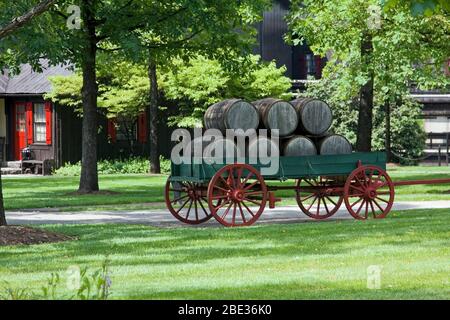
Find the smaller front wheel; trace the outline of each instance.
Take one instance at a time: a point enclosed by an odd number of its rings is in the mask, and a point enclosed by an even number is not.
[[[314,219],[319,220],[327,219],[335,214],[339,209],[343,201],[343,196],[339,194],[332,194],[333,185],[329,180],[323,177],[307,179],[298,179],[296,185],[296,199],[299,207],[304,214]]]
[[[348,211],[355,219],[362,220],[367,220],[370,214],[377,219],[385,218],[392,208],[394,201],[395,194],[394,185],[388,174],[381,168],[374,166],[361,166],[353,171],[348,178],[344,187],[344,200]]]
[[[208,208],[206,197],[206,186],[188,181],[172,182],[168,179],[166,183],[165,192],[165,199],[167,208],[176,219],[188,224],[199,224],[208,221],[212,216]]]
[[[211,212],[219,223],[227,227],[248,226],[256,222],[264,210],[267,199],[267,188],[263,178],[258,171],[251,166],[246,164],[230,164],[220,169],[213,177],[208,186],[208,204]]]

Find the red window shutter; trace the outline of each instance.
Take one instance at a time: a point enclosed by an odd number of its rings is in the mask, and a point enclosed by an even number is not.
[[[145,111],[138,116],[138,141],[141,143],[147,143],[147,137],[148,133],[147,126],[147,115]]]
[[[33,144],[33,107],[32,103],[27,103],[26,106],[26,122],[27,140],[27,144],[29,145]]]
[[[316,79],[320,79],[322,76],[322,58],[320,56],[316,55],[315,57],[314,55],[315,71],[315,75]]]
[[[46,102],[45,105],[46,126],[46,143],[47,145],[51,145],[52,143],[52,105],[50,102]]]
[[[114,143],[116,142],[116,130],[115,119],[108,119],[107,126],[108,136],[113,144]]]

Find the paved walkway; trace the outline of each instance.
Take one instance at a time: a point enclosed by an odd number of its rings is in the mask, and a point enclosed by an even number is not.
[[[72,224],[76,223],[87,224],[110,223],[145,224],[161,227],[171,227],[188,226],[176,220],[167,210],[142,210],[138,211],[102,211],[80,212],[9,212],[6,213],[8,224]],[[274,209],[266,209],[259,219],[257,223],[295,223],[309,221],[314,221],[301,213],[297,206],[285,206]],[[432,201],[428,202],[397,202],[392,210],[434,209],[448,208],[450,213],[450,201]],[[353,219],[343,207],[329,220],[348,219]],[[217,222],[212,219],[202,226],[220,226]]]

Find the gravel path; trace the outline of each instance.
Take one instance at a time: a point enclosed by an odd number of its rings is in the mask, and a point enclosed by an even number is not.
[[[6,214],[8,223],[14,225],[49,224],[76,224],[122,223],[131,224],[144,224],[161,227],[173,227],[188,226],[176,220],[167,210],[141,210],[139,211],[102,211],[80,212],[57,212],[53,211],[45,212],[41,211],[29,212],[21,212],[11,211]],[[314,221],[301,213],[297,206],[284,206],[273,209],[266,209],[256,224],[271,223],[296,223],[310,221]],[[450,214],[450,201],[431,201],[427,202],[397,202],[394,206],[393,210],[434,209],[448,208]],[[341,208],[333,217],[327,220],[352,219],[346,210]],[[220,226],[217,222],[213,219],[200,226]]]

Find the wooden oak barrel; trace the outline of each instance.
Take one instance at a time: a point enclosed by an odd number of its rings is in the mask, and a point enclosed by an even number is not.
[[[259,115],[257,109],[251,104],[245,101],[238,99],[228,99],[214,104],[207,109],[204,116],[205,129],[209,129],[213,128],[221,130],[223,133],[227,129],[240,129],[244,130],[253,129],[257,129],[259,125]]]
[[[268,157],[273,156],[280,156],[280,150],[278,144],[273,141],[269,138],[263,137],[259,137],[255,139],[253,139],[248,143],[247,152],[247,156],[254,157],[259,157],[262,155],[263,157],[268,156]]]
[[[328,104],[323,101],[318,99],[308,98],[298,98],[298,99],[291,101],[297,112],[300,132],[304,134],[313,135],[322,135],[326,133],[332,125],[333,117],[332,112]]]
[[[203,137],[198,137],[200,138],[193,139],[187,148],[190,148],[193,156],[196,149],[200,150],[201,147],[202,157],[213,157],[224,158],[228,156],[227,151],[231,157],[236,157],[237,153],[237,149],[236,145],[233,140],[228,139],[224,138],[212,139],[206,139]]]
[[[319,140],[318,145],[319,154],[324,155],[347,154],[352,153],[352,146],[350,142],[343,136],[334,134],[323,138]]]
[[[300,156],[317,155],[317,150],[315,145],[313,141],[307,137],[303,136],[295,136],[290,138],[283,142],[283,156]]]
[[[267,98],[252,102],[258,110],[260,117],[265,128],[273,130],[274,129],[279,129],[279,136],[287,136],[293,133],[296,129],[298,125],[298,118],[295,109],[291,103],[279,99],[271,98]]]

